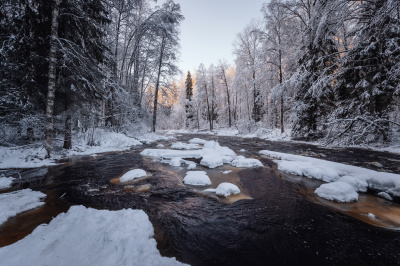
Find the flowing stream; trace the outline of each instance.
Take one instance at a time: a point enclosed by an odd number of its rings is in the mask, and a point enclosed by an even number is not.
[[[235,168],[227,165],[214,169],[208,169],[198,166],[196,170],[205,170],[212,181],[212,186],[202,187],[185,186],[182,181],[187,169],[162,164],[157,160],[140,156],[140,151],[155,144],[136,147],[129,151],[73,158],[57,166],[32,170],[19,171],[21,175],[13,189],[29,187],[47,194],[46,205],[40,209],[29,211],[12,218],[0,227],[0,246],[8,245],[26,236],[39,224],[48,222],[59,213],[67,211],[69,206],[80,204],[92,208],[115,210],[126,208],[142,209],[148,214],[155,229],[155,237],[162,255],[175,256],[178,260],[194,265],[290,265],[341,264],[364,265],[370,264],[400,265],[400,204],[375,197],[373,192],[360,194],[360,202],[346,204],[327,201],[316,196],[314,191],[321,181],[284,174],[278,171],[274,162],[258,154],[259,150],[266,149],[311,156],[339,162],[344,162],[374,169],[376,161],[383,165],[380,170],[400,173],[396,155],[356,149],[326,149],[306,144],[295,144],[229,137],[218,137],[221,146],[228,146],[240,155],[258,158],[265,167],[249,168]],[[212,193],[202,192],[206,188],[216,188],[220,182],[232,182],[241,189],[241,194],[228,198],[219,197]],[[134,168],[144,169],[149,175],[128,185],[119,183],[117,178]],[[194,137],[217,140],[215,136],[186,134],[177,140],[184,142]],[[374,213],[379,219],[371,219],[367,213]],[[19,174],[10,170],[16,178]],[[247,151],[239,152],[243,147]]]

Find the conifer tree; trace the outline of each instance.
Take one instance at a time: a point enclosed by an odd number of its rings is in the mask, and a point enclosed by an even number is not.
[[[187,76],[185,83],[186,93],[185,105],[186,117],[186,127],[187,129],[191,127],[192,125],[194,115],[193,112],[192,95],[193,97],[193,82],[191,76],[190,71],[188,71]]]

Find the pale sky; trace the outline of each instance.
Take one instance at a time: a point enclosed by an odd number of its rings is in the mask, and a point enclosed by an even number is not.
[[[252,19],[261,19],[262,15],[260,11],[263,3],[268,2],[268,0],[175,0],[175,2],[180,4],[182,12],[185,18],[181,26],[181,53],[179,65],[184,75],[190,70],[192,74],[201,62],[207,67],[211,64],[217,64],[220,59],[225,59],[232,64],[234,59],[232,54],[233,48],[233,43],[236,37]]]

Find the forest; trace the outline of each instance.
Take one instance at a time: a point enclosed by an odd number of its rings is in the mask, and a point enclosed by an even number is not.
[[[0,6],[0,142],[3,147],[41,141],[50,157],[54,139],[62,140],[63,149],[71,149],[76,138],[86,133],[88,145],[96,145],[93,135],[94,129],[133,135],[137,132],[144,132],[171,129],[184,129],[192,131],[214,130],[223,128],[237,130],[240,135],[275,130],[296,140],[316,141],[325,145],[357,145],[361,144],[385,146],[399,142],[400,128],[400,2],[395,0],[358,1],[348,0],[272,0],[259,7],[264,19],[254,20],[238,33],[234,45],[235,60],[232,64],[223,59],[210,66],[201,65],[192,73],[178,67],[180,48],[180,26],[184,18],[179,5],[172,0],[161,3],[149,0],[4,0]]]

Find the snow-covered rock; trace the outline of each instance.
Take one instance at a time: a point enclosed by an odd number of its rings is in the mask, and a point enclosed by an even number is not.
[[[216,194],[220,196],[224,196],[227,197],[233,194],[238,194],[240,193],[240,189],[235,185],[231,183],[224,182],[224,183],[219,184],[217,188],[216,189]]]
[[[41,192],[37,191],[33,191],[30,189],[24,189],[18,191],[7,193],[0,194],[0,225],[5,222],[9,218],[15,216],[18,214],[28,210],[37,208],[45,204],[45,203],[41,200],[47,196]],[[2,257],[0,254],[0,262]],[[2,265],[8,265],[4,264],[0,263]]]
[[[155,147],[159,148],[163,148],[165,146],[162,144],[157,144],[157,146]]]
[[[240,152],[245,152],[245,149],[241,149]]]
[[[204,171],[188,171],[183,181],[185,184],[190,185],[202,186],[211,185],[211,181],[206,172]]]
[[[196,169],[196,164],[194,163],[190,163],[192,164],[188,164],[187,169],[190,170]]]
[[[136,179],[143,177],[147,175],[145,171],[141,169],[135,169],[130,171],[129,171],[125,173],[122,177],[119,178],[120,182],[128,182],[133,180]]]
[[[229,170],[221,172],[224,174],[228,174],[232,172],[231,170]]]
[[[325,195],[325,198],[331,198],[338,201],[341,199],[344,201],[357,200],[356,196],[357,192],[365,192],[368,188],[373,189],[379,192],[384,192],[389,195],[400,197],[400,175],[391,173],[381,172],[354,166],[307,157],[276,152],[263,149],[260,153],[280,160],[274,160],[278,165],[279,170],[293,174],[300,175],[325,181],[328,182],[341,183],[337,185],[323,184],[320,188],[318,195]],[[345,197],[338,187],[345,189],[350,194]],[[344,187],[343,183],[349,185]],[[336,197],[332,193],[337,193]]]
[[[376,216],[374,214],[370,213],[368,213],[367,216],[372,219],[376,219]]]
[[[235,159],[231,162],[232,166],[239,167],[251,167],[262,166],[262,164],[259,160],[251,158],[246,158],[243,156],[237,156],[236,159]]]
[[[196,144],[202,144],[202,145],[206,143],[208,141],[198,138],[194,138],[190,140],[189,139],[189,143]]]
[[[198,149],[201,147],[197,144],[188,144],[180,142],[176,142],[171,145],[171,149],[186,150],[194,149]]]
[[[315,191],[316,194],[321,197],[330,200],[341,202],[347,202],[358,201],[358,194],[355,190],[354,187],[347,183],[339,181],[335,182],[329,183],[323,184],[318,188]]]
[[[203,158],[200,162],[200,164],[209,168],[215,168],[224,164],[224,162],[222,156],[218,155],[212,155],[210,152],[209,155],[207,155],[203,156]]]
[[[174,258],[162,257],[157,249],[157,243],[153,237],[154,229],[147,216],[142,210],[125,209],[117,211],[97,210],[80,206],[72,206],[67,213],[60,214],[49,223],[40,225],[29,235],[23,239],[11,245],[0,248],[0,259],[1,265],[13,266],[28,265],[57,265],[61,266],[82,265],[96,265],[100,266],[119,265],[183,265]]]
[[[181,166],[182,162],[182,158],[176,157],[174,158],[172,158],[169,163],[169,165],[177,167]]]
[[[10,177],[6,177],[3,175],[1,176],[0,177],[0,190],[9,188],[9,186],[10,188],[12,183],[15,178]]]

